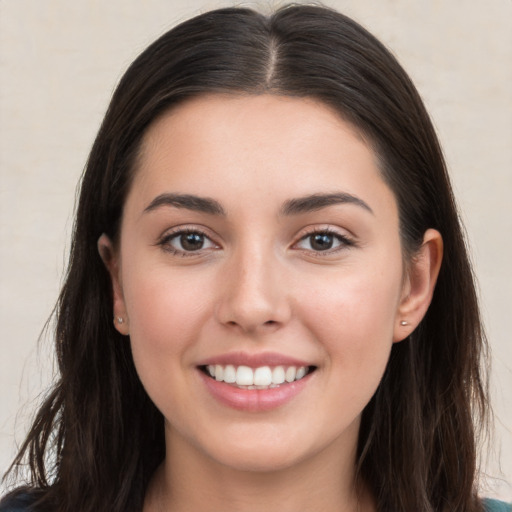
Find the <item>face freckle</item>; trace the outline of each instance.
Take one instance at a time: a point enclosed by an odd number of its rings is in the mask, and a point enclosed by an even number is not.
[[[207,464],[254,470],[291,467],[303,460],[355,452],[360,415],[379,383],[388,360],[402,294],[403,272],[395,197],[381,178],[374,155],[353,128],[327,107],[313,100],[270,96],[236,96],[214,95],[187,101],[156,121],[144,136],[142,156],[124,208],[115,300],[129,318],[130,338],[136,369],[148,394],[165,417],[167,445]],[[259,389],[247,389],[208,375],[209,365],[231,375],[227,366],[251,368],[255,379],[257,368],[304,367],[308,373],[303,379]],[[258,378],[267,378],[263,369]]]

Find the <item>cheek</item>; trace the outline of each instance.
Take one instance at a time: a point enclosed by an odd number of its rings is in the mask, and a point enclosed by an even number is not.
[[[166,268],[155,267],[142,271],[126,270],[131,279],[124,286],[126,305],[130,324],[130,335],[134,360],[138,370],[142,374],[151,375],[152,379],[160,378],[169,379],[169,370],[189,364],[189,349],[193,347],[208,316],[209,300],[206,290],[188,276],[178,273],[172,273]]]
[[[183,396],[189,396],[190,390],[189,370],[194,361],[194,351],[208,317],[208,298],[204,288],[201,294],[196,282],[179,275],[173,275],[169,270],[153,266],[151,269],[145,268],[143,272],[131,271],[130,276],[145,276],[126,283],[125,290],[126,302],[130,325],[130,338],[133,360],[140,379],[146,391],[153,402],[166,418],[173,418],[173,423],[179,429],[180,418],[194,417],[198,414],[188,400],[183,400]],[[181,425],[181,430],[187,432],[187,425]]]
[[[392,343],[396,315],[401,289],[401,272],[396,270],[383,273],[376,269],[366,272],[353,272],[337,276],[318,282],[317,286],[309,287],[306,293],[302,293],[300,304],[301,316],[309,331],[313,333],[317,341],[323,346],[331,365],[343,365],[346,376],[362,371],[375,372],[375,379],[379,379],[387,363]]]
[[[349,329],[355,334],[374,330],[388,335],[393,331],[382,332],[382,328],[385,324],[392,328],[399,301],[401,288],[401,275],[397,272],[388,272],[386,276],[377,272],[371,271],[366,273],[358,272],[327,276],[323,279],[317,279],[311,280],[314,284],[301,291],[301,298],[300,303],[305,306],[304,313],[314,322],[327,328],[331,327],[335,330],[339,329],[343,331]],[[323,320],[316,322],[315,318]]]

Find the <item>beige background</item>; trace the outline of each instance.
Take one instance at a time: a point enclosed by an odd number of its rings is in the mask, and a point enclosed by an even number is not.
[[[21,442],[28,418],[51,374],[51,339],[45,337],[38,352],[36,340],[57,296],[65,264],[72,222],[75,186],[115,84],[133,58],[153,40],[172,25],[202,11],[233,3],[201,0],[0,0],[0,374],[0,473],[14,454],[15,442]],[[483,311],[493,351],[493,388],[497,430],[488,463],[489,478],[485,493],[512,499],[512,445],[512,345],[509,332],[512,313],[512,213],[510,196],[512,192],[512,0],[331,0],[326,3],[357,19],[390,46],[414,79],[432,115],[442,142],[469,237],[481,292]],[[258,4],[266,8],[279,2],[267,2]],[[256,6],[258,2],[245,2],[241,5]],[[497,460],[501,453],[502,471]]]

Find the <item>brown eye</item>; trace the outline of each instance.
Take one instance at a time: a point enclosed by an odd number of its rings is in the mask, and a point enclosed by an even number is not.
[[[318,251],[322,251],[327,250],[332,248],[334,243],[334,235],[326,233],[318,233],[316,234],[310,235],[310,245],[313,250]]]
[[[186,251],[194,251],[202,249],[204,245],[205,239],[204,235],[197,233],[187,233],[179,236],[179,240],[182,248]]]
[[[300,249],[319,253],[322,252],[334,252],[345,247],[350,247],[355,244],[347,237],[329,230],[325,230],[323,231],[319,231],[308,234],[299,240],[299,242],[293,247]]]
[[[186,230],[175,232],[166,236],[161,240],[160,245],[167,250],[174,253],[184,255],[208,249],[217,248],[216,244],[206,235],[200,231]]]

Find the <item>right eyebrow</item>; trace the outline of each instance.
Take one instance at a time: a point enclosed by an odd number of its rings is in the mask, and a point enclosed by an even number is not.
[[[313,194],[306,196],[289,200],[285,202],[282,208],[282,213],[285,215],[296,215],[322,209],[329,206],[339,204],[353,204],[373,214],[374,213],[370,206],[364,201],[358,197],[345,192],[340,192],[336,193],[332,193],[322,194],[324,193]]]
[[[220,203],[214,199],[187,194],[164,193],[154,198],[148,206],[144,209],[144,213],[150,212],[163,206],[169,206],[177,208],[181,208],[213,215],[218,215],[225,216],[226,214]]]

